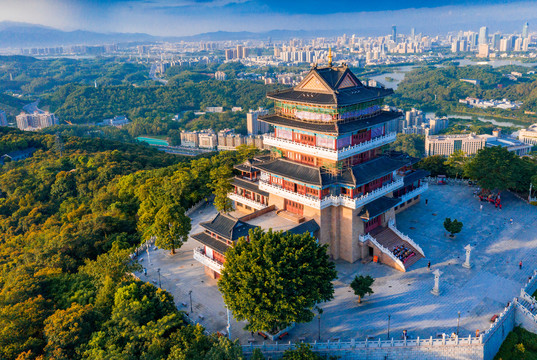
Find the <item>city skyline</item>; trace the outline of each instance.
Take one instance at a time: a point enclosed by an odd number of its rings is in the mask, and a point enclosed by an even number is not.
[[[380,4],[364,3],[356,4],[346,0],[337,7],[328,6],[325,2],[316,1],[306,4],[302,1],[292,2],[254,0],[178,1],[155,0],[149,1],[124,0],[114,1],[53,0],[32,0],[22,3],[11,0],[1,0],[2,10],[0,21],[27,22],[67,30],[87,30],[99,32],[120,32],[131,33],[140,32],[160,36],[185,36],[214,31],[240,31],[261,32],[280,29],[289,30],[347,31],[368,35],[388,34],[395,23],[399,33],[407,33],[414,27],[417,33],[421,32],[434,34],[471,28],[477,30],[482,26],[488,26],[491,31],[520,31],[524,22],[535,23],[537,19],[537,9],[532,2],[518,1],[468,2],[456,0],[445,2],[434,1],[426,3],[420,0],[401,3],[390,1]]]

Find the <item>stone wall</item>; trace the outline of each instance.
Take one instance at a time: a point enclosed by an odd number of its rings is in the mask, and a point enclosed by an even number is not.
[[[442,359],[443,360],[483,360],[483,345],[480,338],[440,339],[431,339],[420,340],[418,339],[406,342],[401,340],[340,343],[325,343],[313,344],[314,350],[322,356],[337,356],[342,360],[361,360],[365,359],[370,360],[413,360],[417,359],[424,360]],[[293,345],[287,344],[276,345],[272,344],[265,347],[262,351],[265,357],[272,360],[281,359],[285,351]],[[249,359],[253,351],[253,347],[244,346],[244,353]]]
[[[501,315],[499,319],[484,335],[484,339],[483,341],[485,345],[483,351],[483,360],[492,360],[510,331],[514,330],[516,310],[517,306],[512,302]]]

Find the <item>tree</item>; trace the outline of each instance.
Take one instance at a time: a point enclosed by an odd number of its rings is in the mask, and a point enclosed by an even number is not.
[[[171,205],[173,206],[164,205],[158,212],[155,217],[155,221],[152,227],[152,232],[156,239],[155,244],[163,249],[170,250],[172,254],[175,254],[175,249],[181,247],[184,242],[188,239],[188,235],[191,229],[191,219],[185,215],[184,209],[178,205]]]
[[[425,138],[423,135],[413,134],[397,134],[397,139],[390,145],[390,149],[397,151],[403,152],[413,157],[422,157],[425,147]]]
[[[369,275],[365,276],[360,275],[355,277],[351,283],[350,286],[358,297],[358,300],[361,304],[362,298],[366,295],[370,295],[374,293],[371,287],[375,280]]]
[[[425,158],[418,162],[417,167],[429,171],[431,174],[431,176],[446,175],[448,171],[446,164],[445,165],[446,160],[443,156],[439,155],[430,156]]]
[[[91,336],[96,318],[92,305],[81,306],[75,303],[66,310],[58,310],[52,315],[45,320],[44,334],[47,341],[45,348],[46,353],[54,359],[73,359],[79,346],[85,343]]]
[[[242,348],[238,341],[232,341],[225,337],[219,337],[215,335],[206,335],[202,326],[198,324],[194,326],[185,326],[170,336],[170,342],[172,346],[167,360],[239,360],[243,359]]]
[[[215,169],[211,170],[210,175],[211,173],[212,186],[215,195],[214,204],[217,210],[223,212],[227,212],[233,209],[231,201],[227,195],[233,188],[231,184],[230,179],[232,176],[232,172],[230,166],[222,165]]]
[[[517,163],[517,155],[500,146],[487,147],[479,151],[466,165],[464,169],[464,173],[468,178],[476,180],[483,189],[494,190],[503,190],[512,188],[516,186],[515,167]]]
[[[444,222],[444,228],[449,232],[452,237],[456,234],[461,232],[463,227],[463,223],[455,219],[453,221],[449,218],[446,218]]]
[[[448,158],[444,163],[448,168],[448,175],[452,176],[454,175],[456,179],[458,176],[463,174],[465,165],[467,163],[468,159],[465,153],[461,150],[455,150]]]
[[[286,350],[283,355],[282,360],[323,360],[324,358],[318,354],[312,351],[311,346],[308,344],[300,343],[296,349]]]
[[[316,304],[333,298],[334,288],[332,282],[337,276],[334,263],[330,261],[327,252],[327,245],[321,245],[308,233],[298,235],[289,233],[269,231],[265,232],[257,228],[250,231],[248,242],[245,238],[240,239],[235,246],[228,249],[226,253],[226,260],[218,286],[223,295],[225,303],[238,320],[246,320],[250,323],[245,328],[251,331],[269,331],[274,334],[293,323],[309,322],[315,317],[313,310]]]

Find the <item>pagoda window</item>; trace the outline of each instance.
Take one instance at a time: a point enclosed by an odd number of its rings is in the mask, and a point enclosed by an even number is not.
[[[278,178],[278,177],[271,176],[271,184],[275,184],[280,186],[283,187],[283,180],[282,178]]]
[[[284,180],[283,187],[287,190],[294,192],[296,192],[296,184],[292,182]]]
[[[305,195],[306,193],[306,187],[305,185],[301,185],[297,184],[297,192],[300,194]]]
[[[325,188],[323,189],[322,190],[322,195],[323,197],[329,195],[330,193],[330,188]]]
[[[301,156],[301,161],[299,162],[304,163],[310,165],[315,165],[315,158],[314,156],[302,155]]]
[[[367,233],[368,233],[374,229],[381,225],[381,215],[378,216],[370,220],[364,224],[364,232]]]
[[[284,209],[288,211],[299,215],[303,215],[304,205],[297,202],[286,199],[284,201]]]
[[[306,194],[314,197],[319,197],[319,190],[308,187],[306,187]]]
[[[352,135],[352,145],[355,145],[371,140],[371,130],[364,130]]]
[[[213,251],[213,259],[221,263],[223,263],[225,262],[225,258],[224,255],[221,254],[215,251]]]
[[[294,133],[294,141],[302,144],[306,144],[308,145],[315,146],[316,144],[315,136],[313,135],[309,135],[298,133]]]

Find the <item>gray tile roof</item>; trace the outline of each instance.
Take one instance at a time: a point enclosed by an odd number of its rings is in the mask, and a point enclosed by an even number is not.
[[[320,228],[316,221],[312,219],[311,220],[304,222],[297,226],[286,231],[293,234],[299,234],[297,235],[303,234],[307,232],[313,234],[319,230]]]
[[[265,191],[259,189],[258,183],[236,177],[232,179],[232,184],[242,188],[245,189],[249,190],[258,194],[268,197],[269,193]]]
[[[257,163],[256,168],[274,174],[309,184],[320,186],[325,185],[331,182],[327,174],[322,174],[319,167],[310,166],[301,164],[280,158],[264,163],[258,164]]]
[[[194,239],[206,246],[213,249],[222,254],[225,254],[226,250],[231,246],[228,245],[224,242],[213,238],[209,235],[204,232],[203,232],[190,236]]]
[[[234,241],[238,240],[240,237],[244,237],[248,235],[249,230],[255,228],[255,226],[250,225],[231,216],[223,213],[219,213],[212,221],[200,223],[202,227],[210,232],[213,232],[226,239]]]
[[[368,221],[396,206],[400,202],[400,198],[393,198],[384,196],[369,203],[364,205],[358,216],[360,216],[363,220]]]
[[[406,165],[410,165],[410,161],[408,159],[400,158],[391,158],[386,156],[382,156],[355,166],[351,169],[354,180],[354,186],[360,186],[382,177]]]
[[[276,100],[315,104],[344,106],[356,104],[378,99],[392,94],[393,90],[384,88],[370,87],[363,85],[349,69],[346,65],[336,67],[312,68],[309,73],[301,83],[294,88],[268,94],[268,98]],[[325,86],[326,90],[321,90],[301,89],[302,85],[312,77],[317,77]],[[349,75],[357,85],[349,87],[339,88],[340,83]]]
[[[430,172],[425,170],[419,169],[418,169],[404,176],[404,186],[409,185],[420,179],[424,178],[430,175]]]

